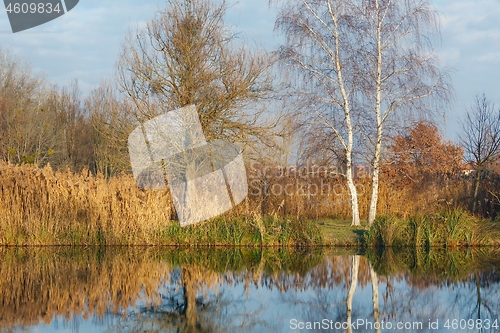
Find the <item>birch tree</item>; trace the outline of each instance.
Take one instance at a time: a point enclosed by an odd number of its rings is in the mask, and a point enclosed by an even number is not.
[[[336,142],[331,144],[339,144],[343,151],[345,170],[344,174],[350,194],[352,213],[352,225],[360,225],[360,218],[357,191],[353,175],[353,150],[355,145],[353,107],[353,102],[360,78],[356,63],[357,55],[351,51],[356,48],[356,30],[352,28],[353,8],[349,2],[329,0],[325,1],[305,0],[284,1],[276,22],[277,29],[285,34],[286,38],[285,45],[280,48],[278,52],[281,61],[292,69],[296,77],[298,93],[304,98],[310,101],[309,113],[315,118],[325,132],[331,134]]]
[[[435,46],[434,42],[439,36],[439,16],[427,0],[375,0],[373,1],[356,1],[358,10],[357,14],[362,22],[358,27],[361,61],[363,74],[361,88],[364,101],[364,112],[368,112],[369,126],[375,131],[367,131],[368,137],[373,147],[372,168],[372,191],[367,223],[371,225],[375,219],[377,210],[379,179],[381,157],[385,144],[388,124],[394,113],[407,112],[430,111],[430,102],[447,102],[450,90],[447,72],[440,68],[438,58],[434,50]]]
[[[448,96],[449,89],[447,73],[440,69],[433,42],[439,35],[438,16],[427,0],[349,0],[345,1],[329,0],[298,0],[284,2],[277,20],[277,28],[286,35],[286,43],[279,51],[282,60],[299,71],[303,79],[300,85],[300,92],[307,95],[315,106],[314,111],[323,124],[330,129],[345,150],[346,179],[350,191],[353,216],[352,225],[359,225],[359,213],[357,195],[352,173],[354,149],[362,147],[356,136],[363,132],[363,141],[369,141],[371,149],[372,177],[372,190],[367,224],[373,224],[377,210],[380,164],[389,122],[395,119],[394,114],[406,111],[428,111],[430,105],[427,101],[444,101]]]

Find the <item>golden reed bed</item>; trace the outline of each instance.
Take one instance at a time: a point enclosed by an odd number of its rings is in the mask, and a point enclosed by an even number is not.
[[[153,231],[169,224],[172,213],[171,199],[168,191],[144,191],[136,187],[132,176],[123,175],[106,180],[102,175],[93,176],[86,170],[79,174],[74,174],[69,171],[54,171],[48,166],[41,169],[33,166],[16,166],[0,163],[0,244],[9,245],[78,244],[95,243],[96,239],[105,237],[109,243],[129,244],[134,243],[155,243]]]

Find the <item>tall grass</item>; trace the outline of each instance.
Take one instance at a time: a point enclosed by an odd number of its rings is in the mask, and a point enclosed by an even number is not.
[[[181,245],[247,245],[270,246],[299,246],[316,245],[321,243],[321,236],[317,227],[309,220],[264,216],[256,214],[248,200],[232,212],[208,222],[182,228],[174,219],[175,213],[169,191],[143,190],[137,187],[132,176],[124,174],[107,180],[100,174],[95,176],[85,170],[77,175],[68,170],[54,171],[48,166],[42,169],[28,165],[17,166],[0,163],[0,245],[136,245],[140,244]]]
[[[101,175],[94,176],[85,170],[79,174],[74,174],[69,171],[54,171],[48,166],[41,169],[31,166],[15,166],[0,163],[0,243],[7,245],[78,244],[114,244],[149,243],[154,230],[168,226],[172,215],[172,206],[168,191],[143,191],[137,188],[131,176],[124,175],[107,180]]]
[[[168,240],[168,245],[193,246],[234,246],[269,246],[292,247],[302,247],[315,246],[323,244],[323,240],[319,229],[313,221],[302,219],[297,220],[284,218],[276,218],[269,216],[262,218],[232,217],[222,216],[203,223],[181,228],[178,223],[172,223],[167,227],[160,230],[156,237],[157,243],[161,244]]]
[[[416,215],[408,218],[399,218],[392,215],[382,216],[377,219],[366,235],[366,242],[368,246],[381,247],[408,247],[428,249],[435,247],[452,247],[486,245],[499,245],[500,234],[498,225],[494,222],[479,220],[463,210],[456,209],[452,210],[441,211],[431,214]]]
[[[283,172],[280,168],[261,167],[262,170],[249,170],[249,184],[250,210],[258,212],[263,215],[274,215],[284,216],[307,217],[312,219],[331,218],[342,220],[349,220],[351,215],[350,196],[345,180],[341,176],[317,170],[311,167],[303,172],[299,171]],[[441,210],[462,209],[467,209],[472,191],[473,180],[458,176],[447,179],[429,179],[423,184],[403,184],[399,183],[389,175],[381,173],[378,201],[378,215],[392,215],[404,218],[417,215],[428,214]],[[358,198],[361,218],[366,220],[370,204],[371,196],[371,178],[366,173],[357,175],[355,181],[358,191]]]

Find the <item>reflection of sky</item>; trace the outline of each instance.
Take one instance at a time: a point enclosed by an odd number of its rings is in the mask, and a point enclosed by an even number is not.
[[[72,79],[78,79],[80,86],[85,93],[113,74],[113,68],[118,56],[120,46],[128,29],[142,26],[150,19],[157,8],[164,5],[164,1],[158,0],[141,1],[137,0],[81,0],[77,6],[67,14],[51,22],[18,34],[12,34],[5,10],[0,16],[1,46],[8,46],[15,53],[31,61],[35,69],[44,73],[50,81],[60,86],[65,85]],[[432,0],[442,16],[443,35],[442,45],[438,50],[443,64],[451,68],[456,97],[451,106],[441,118],[444,122],[448,137],[455,138],[459,129],[458,118],[472,102],[475,94],[484,92],[500,106],[500,18],[500,2],[496,0]],[[268,0],[230,0],[226,23],[236,28],[242,38],[253,40],[269,49],[273,49],[280,39],[273,32],[275,11],[269,9]]]
[[[281,292],[275,287],[271,290],[266,287],[258,287],[250,285],[247,297],[242,283],[233,286],[223,285],[216,294],[210,293],[210,302],[217,303],[218,311],[208,313],[213,316],[220,315],[213,321],[232,327],[231,332],[286,332],[301,331],[290,329],[290,320],[295,319],[299,321],[320,321],[324,319],[343,322],[346,318],[345,300],[348,288],[343,283],[329,290],[322,288],[305,288],[300,291],[289,290],[285,293]],[[423,322],[423,332],[449,332],[454,330],[444,329],[446,319],[477,319],[476,304],[476,286],[473,278],[468,282],[444,284],[440,286],[433,285],[423,288],[417,288],[404,279],[390,278],[389,283],[379,282],[379,299],[381,320],[395,324],[400,321],[404,323]],[[80,315],[68,321],[60,317],[49,325],[41,325],[31,328],[29,332],[49,333],[58,332],[105,332],[120,324],[127,324],[120,315],[102,319],[92,319],[84,321]],[[354,296],[352,322],[361,319],[374,323],[371,282],[364,286],[358,285]],[[483,304],[481,319],[498,319],[498,293],[500,289],[498,281],[481,288],[483,303],[491,307],[492,313],[488,313]],[[429,319],[434,322],[438,318],[440,327],[437,331],[428,329]],[[138,313],[137,309],[129,309],[128,320]],[[359,327],[355,332],[372,332],[374,331]],[[478,330],[465,329],[459,332],[477,332]],[[382,332],[397,332],[396,328]],[[481,332],[496,332],[492,329]],[[143,301],[136,304],[141,307]],[[413,329],[404,332],[415,332]],[[386,279],[380,276],[381,281]],[[388,285],[392,286],[392,292]]]

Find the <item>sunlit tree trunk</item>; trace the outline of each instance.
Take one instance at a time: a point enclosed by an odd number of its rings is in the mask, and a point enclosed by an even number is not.
[[[352,153],[353,147],[353,130],[350,115],[350,111],[346,112],[346,117],[348,132],[348,141],[346,151],[346,178],[350,194],[351,202],[352,219],[351,226],[360,226],[360,219],[358,199],[357,189],[354,182],[353,173]],[[348,102],[346,101],[347,107],[345,108],[349,109]]]
[[[479,165],[477,168],[474,190],[473,197],[472,210],[475,214],[476,213],[478,208],[477,201],[479,195],[479,191],[481,182],[481,168]]]
[[[376,91],[375,94],[375,114],[377,125],[377,131],[374,155],[373,159],[372,190],[368,219],[368,225],[371,226],[376,217],[377,210],[379,183],[379,173],[381,152],[383,133],[383,126],[381,114],[382,86],[382,46],[381,42],[382,22],[378,20],[377,25],[376,39],[377,41],[377,64],[375,84]],[[379,13],[378,1],[376,1],[376,12]]]
[[[372,185],[372,190],[370,204],[368,219],[368,225],[371,226],[375,220],[377,212],[378,197],[379,191],[379,180],[380,166],[380,162],[382,143],[382,125],[379,125],[377,129],[377,139],[374,156],[373,162]]]

